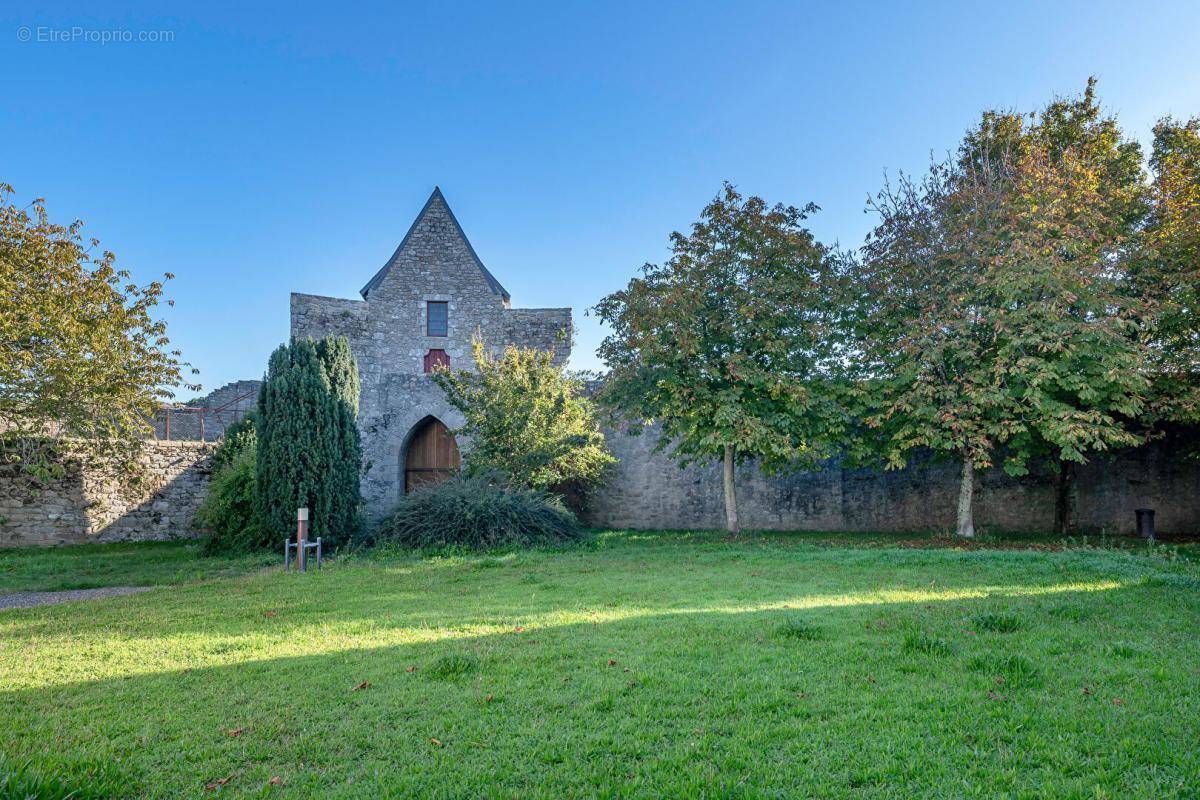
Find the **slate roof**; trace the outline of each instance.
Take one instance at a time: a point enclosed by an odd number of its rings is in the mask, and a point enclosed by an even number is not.
[[[359,292],[366,299],[370,291],[381,283],[419,225],[436,201],[440,201],[462,240],[466,243],[468,251],[494,293],[500,295],[506,303],[510,301],[510,295],[484,265],[478,256],[438,186],[434,190],[395,251],[385,264]]]

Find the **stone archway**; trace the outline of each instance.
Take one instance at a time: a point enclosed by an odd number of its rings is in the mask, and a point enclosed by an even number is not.
[[[418,488],[435,485],[458,473],[461,463],[460,452],[455,438],[441,421],[432,416],[427,416],[413,427],[404,450],[404,492],[408,493]]]

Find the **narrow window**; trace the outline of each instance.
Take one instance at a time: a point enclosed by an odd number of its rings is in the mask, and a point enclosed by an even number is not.
[[[448,335],[448,303],[443,301],[429,301],[427,304],[427,336],[444,337]]]
[[[450,367],[450,360],[448,354],[443,349],[430,349],[424,359],[424,373],[430,373],[437,367]]]

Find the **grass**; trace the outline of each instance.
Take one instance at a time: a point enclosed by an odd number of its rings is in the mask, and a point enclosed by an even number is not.
[[[266,570],[101,601],[0,612],[0,752],[39,780],[80,781],[102,764],[107,797],[766,797],[885,798],[929,797],[1188,798],[1200,783],[1200,752],[1192,745],[1200,707],[1200,577],[1190,560],[1103,550],[918,549],[909,545],[858,547],[806,538],[611,533],[569,549],[472,556],[348,558],[307,576]],[[200,559],[164,570],[166,575],[214,574]],[[66,554],[61,576],[81,562]]]
[[[42,548],[0,549],[0,593],[22,591],[52,591],[110,586],[164,586],[238,575],[280,562],[282,556],[278,554],[200,556],[200,543],[194,541],[95,544]]]

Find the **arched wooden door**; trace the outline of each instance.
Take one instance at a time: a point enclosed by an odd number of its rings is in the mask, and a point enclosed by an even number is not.
[[[458,472],[461,463],[459,450],[454,437],[442,422],[431,416],[421,421],[414,429],[406,451],[404,468],[406,493],[422,487],[440,483]]]

